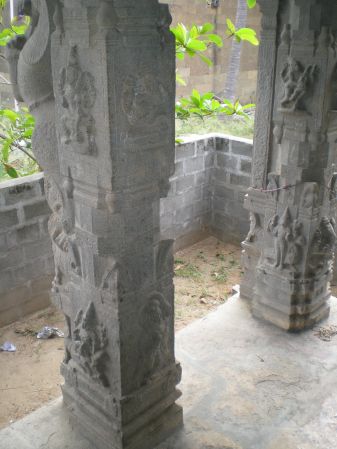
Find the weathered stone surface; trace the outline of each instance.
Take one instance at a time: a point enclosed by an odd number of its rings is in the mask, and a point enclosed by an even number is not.
[[[34,150],[40,164],[44,169],[46,195],[51,211],[48,227],[52,242],[55,262],[55,275],[52,292],[53,300],[64,312],[66,319],[65,357],[61,370],[65,379],[63,390],[64,402],[74,420],[98,449],[149,449],[182,424],[182,410],[174,403],[181,393],[175,387],[180,380],[181,370],[174,357],[173,295],[173,261],[171,241],[160,241],[159,199],[167,194],[169,186],[168,180],[174,169],[174,110],[175,64],[174,39],[168,30],[170,17],[167,6],[159,4],[157,0],[77,1],[38,0],[26,4],[27,13],[32,16],[30,37],[26,42],[12,41],[7,50],[13,83],[18,99],[25,100],[36,119]],[[31,212],[26,208],[26,218]]]
[[[252,175],[252,187],[248,192],[246,204],[251,216],[251,228],[243,246],[243,263],[245,272],[240,295],[253,299],[253,313],[287,330],[300,330],[311,326],[328,314],[329,282],[332,272],[333,256],[336,240],[335,217],[336,213],[335,190],[335,179],[337,119],[334,97],[337,57],[335,49],[335,40],[337,9],[335,2],[314,0],[289,0],[284,2],[260,0],[263,16],[260,58],[259,93]]]

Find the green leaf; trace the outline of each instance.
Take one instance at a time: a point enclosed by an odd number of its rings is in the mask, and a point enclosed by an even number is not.
[[[216,45],[221,48],[223,46],[223,42],[220,36],[219,36],[215,34],[211,34],[207,35],[208,40]]]
[[[15,35],[14,31],[10,30],[12,29],[4,28],[0,33],[0,46],[6,46],[8,43]]]
[[[0,116],[2,116],[8,119],[15,125],[18,118],[18,113],[12,110],[8,109],[0,109]]]
[[[249,109],[253,109],[257,106],[256,105],[255,103],[250,103],[252,104],[247,104],[242,106],[242,107],[244,110]]]
[[[242,29],[238,29],[235,33],[235,37],[241,39],[239,40],[244,40],[250,42],[251,44],[256,46],[259,45],[259,41],[256,36],[256,32],[253,29],[249,28],[240,28]]]
[[[256,5],[256,0],[247,0],[247,4],[250,9],[254,8]]]
[[[195,39],[191,40],[190,40],[187,45],[187,50],[200,51],[205,51],[207,48],[207,44],[206,46],[205,42]]]
[[[6,163],[3,163],[5,170],[8,175],[13,178],[18,178],[19,176],[15,168],[12,166]]]
[[[199,27],[198,26],[199,32],[199,34],[206,34],[214,30],[214,25],[210,23],[206,23]]]
[[[9,153],[11,146],[12,141],[11,139],[7,139],[3,142],[1,151],[2,153],[2,157],[3,161],[7,163],[9,158]]]
[[[226,19],[227,29],[227,34],[232,35],[234,35],[236,31],[236,29],[234,23],[228,18]]]

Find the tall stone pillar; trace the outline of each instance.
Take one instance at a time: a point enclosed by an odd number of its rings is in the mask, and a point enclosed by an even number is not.
[[[18,84],[20,95],[29,105],[36,118],[35,152],[46,172],[46,191],[52,214],[49,225],[55,257],[56,273],[53,285],[53,300],[64,312],[68,329],[65,341],[65,357],[61,370],[65,380],[63,388],[64,402],[72,417],[97,449],[150,449],[182,424],[182,410],[174,403],[181,393],[176,388],[182,372],[174,357],[174,299],[172,241],[159,241],[159,200],[168,192],[168,180],[174,169],[175,50],[173,37],[169,31],[170,17],[167,6],[155,0],[32,0],[32,11],[28,1],[25,8],[32,17],[32,26],[27,42],[12,42],[8,49],[13,81]]]
[[[242,285],[242,296],[252,299],[253,314],[287,330],[297,331],[311,326],[328,315],[329,311],[328,301],[330,296],[329,283],[331,277],[336,236],[335,225],[337,187],[337,144],[337,4],[332,0],[259,0],[263,17],[259,65],[258,96],[253,164],[252,185],[248,192],[245,203],[251,217],[251,229],[243,245],[244,275]]]

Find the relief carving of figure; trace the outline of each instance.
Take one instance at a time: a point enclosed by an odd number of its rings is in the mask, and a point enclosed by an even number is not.
[[[290,56],[281,74],[284,85],[284,93],[281,102],[281,110],[286,111],[294,111],[300,108],[300,101],[308,92],[314,81],[317,70],[317,65],[309,65],[304,69],[300,63]]]
[[[262,229],[260,220],[260,216],[256,213],[250,212],[250,227],[249,231],[245,240],[247,242],[254,242],[262,232]]]
[[[62,125],[61,140],[63,144],[70,145],[76,151],[83,154],[93,154],[96,152],[95,133],[95,122],[91,112],[96,100],[96,90],[94,84],[94,78],[90,73],[82,70],[79,63],[77,51],[77,47],[73,46],[70,51],[67,67],[62,70],[60,76],[59,88],[62,101],[63,115],[61,119]]]
[[[267,186],[268,196],[270,196],[270,198],[274,199],[277,201],[279,193],[278,189],[279,187],[278,183],[279,181],[279,175],[275,173],[269,173],[267,178],[268,178]]]
[[[288,250],[288,242],[291,240],[292,232],[290,224],[290,215],[289,210],[287,207],[280,219],[278,215],[274,215],[270,220],[268,224],[267,229],[272,235],[274,238],[274,245],[275,257],[274,268],[283,268],[284,266]]]
[[[301,206],[306,209],[311,209],[317,207],[318,198],[318,194],[319,192],[317,183],[308,183],[304,188],[302,198]]]
[[[331,270],[336,244],[337,237],[336,234],[336,224],[334,219],[330,219],[327,217],[323,217],[314,235],[310,246],[309,263],[309,272],[313,276],[323,270]]]
[[[70,351],[71,355],[74,360],[79,359],[80,365],[87,374],[93,379],[105,386],[109,386],[109,381],[106,374],[106,367],[109,357],[106,350],[108,343],[107,331],[105,327],[98,322],[94,304],[90,302],[85,312],[79,310],[74,323],[73,340],[70,346]]]
[[[162,294],[155,292],[150,297],[141,312],[140,317],[140,325],[143,332],[142,340],[140,343],[140,354],[146,353],[147,357],[141,359],[140,363],[142,367],[142,372],[144,381],[149,378],[159,370],[164,368],[167,363],[171,352],[169,347],[170,321],[172,310]]]
[[[49,221],[48,226],[49,233],[51,237],[53,245],[55,264],[55,277],[53,283],[53,291],[58,292],[60,287],[63,283],[63,278],[71,271],[78,275],[81,275],[80,260],[74,230],[74,208],[72,200],[73,187],[71,177],[64,182],[64,187],[63,192],[58,186],[52,177],[45,177],[46,197],[52,211]]]
[[[18,36],[9,43],[6,49],[6,55],[8,59],[11,79],[14,87],[14,93],[18,101],[23,101],[28,105],[31,112],[35,117],[35,128],[32,141],[34,153],[39,163],[43,167],[45,174],[46,197],[52,211],[48,227],[52,239],[55,255],[56,275],[54,281],[55,290],[61,285],[64,274],[68,272],[70,267],[79,274],[79,262],[73,232],[74,222],[72,198],[73,188],[70,177],[63,187],[59,168],[59,161],[55,122],[55,103],[51,65],[51,45],[50,36],[54,29],[53,15],[60,17],[60,11],[54,7],[60,8],[60,3],[53,0],[24,0],[20,13],[30,16],[31,20],[30,26],[25,36]],[[68,261],[70,266],[66,266],[62,253],[69,253]]]
[[[291,266],[296,269],[300,264],[303,259],[303,250],[306,243],[306,239],[303,234],[303,223],[296,219],[293,223],[292,228],[292,232],[291,237],[289,240],[289,244],[288,259]]]

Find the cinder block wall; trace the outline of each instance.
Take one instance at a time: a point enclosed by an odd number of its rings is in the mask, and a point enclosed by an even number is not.
[[[170,180],[170,190],[167,198],[161,200],[161,224],[162,238],[171,238],[177,240],[176,248],[186,246],[212,233],[221,239],[239,241],[244,238],[249,228],[247,211],[243,209],[243,200],[245,192],[250,183],[250,174],[252,142],[218,134],[192,137],[176,147],[175,173]],[[10,323],[28,314],[41,309],[49,305],[49,292],[54,274],[52,251],[47,226],[50,211],[45,198],[43,177],[43,173],[0,184],[0,327]]]
[[[194,136],[186,140],[184,144],[176,147],[176,168],[174,176],[170,180],[171,187],[167,198],[161,200],[161,225],[162,237],[176,239],[176,249],[180,248],[200,239],[203,235],[212,234],[224,241],[228,240],[239,242],[244,238],[249,229],[249,220],[248,213],[243,207],[244,196],[250,184],[250,177],[252,153],[252,141],[245,139],[218,134],[203,136]]]
[[[49,306],[49,292],[53,270],[54,272],[51,245],[47,225],[50,211],[45,199],[43,177],[43,173],[5,182],[0,184],[0,326],[3,326],[39,309]]]
[[[162,237],[176,240],[176,249],[194,242],[202,237],[202,234],[206,232],[211,212],[212,196],[211,183],[214,161],[214,137],[205,138],[198,137],[185,140],[184,144],[176,146],[175,165],[175,174],[170,180],[170,189],[167,198],[161,199],[161,227]]]
[[[212,182],[212,203],[210,220],[209,225],[211,233],[223,241],[230,240],[240,242],[246,236],[249,229],[249,214],[243,207],[244,197],[250,184],[251,177],[252,145],[252,141],[245,139],[226,138],[222,137],[215,137],[215,152]]]

